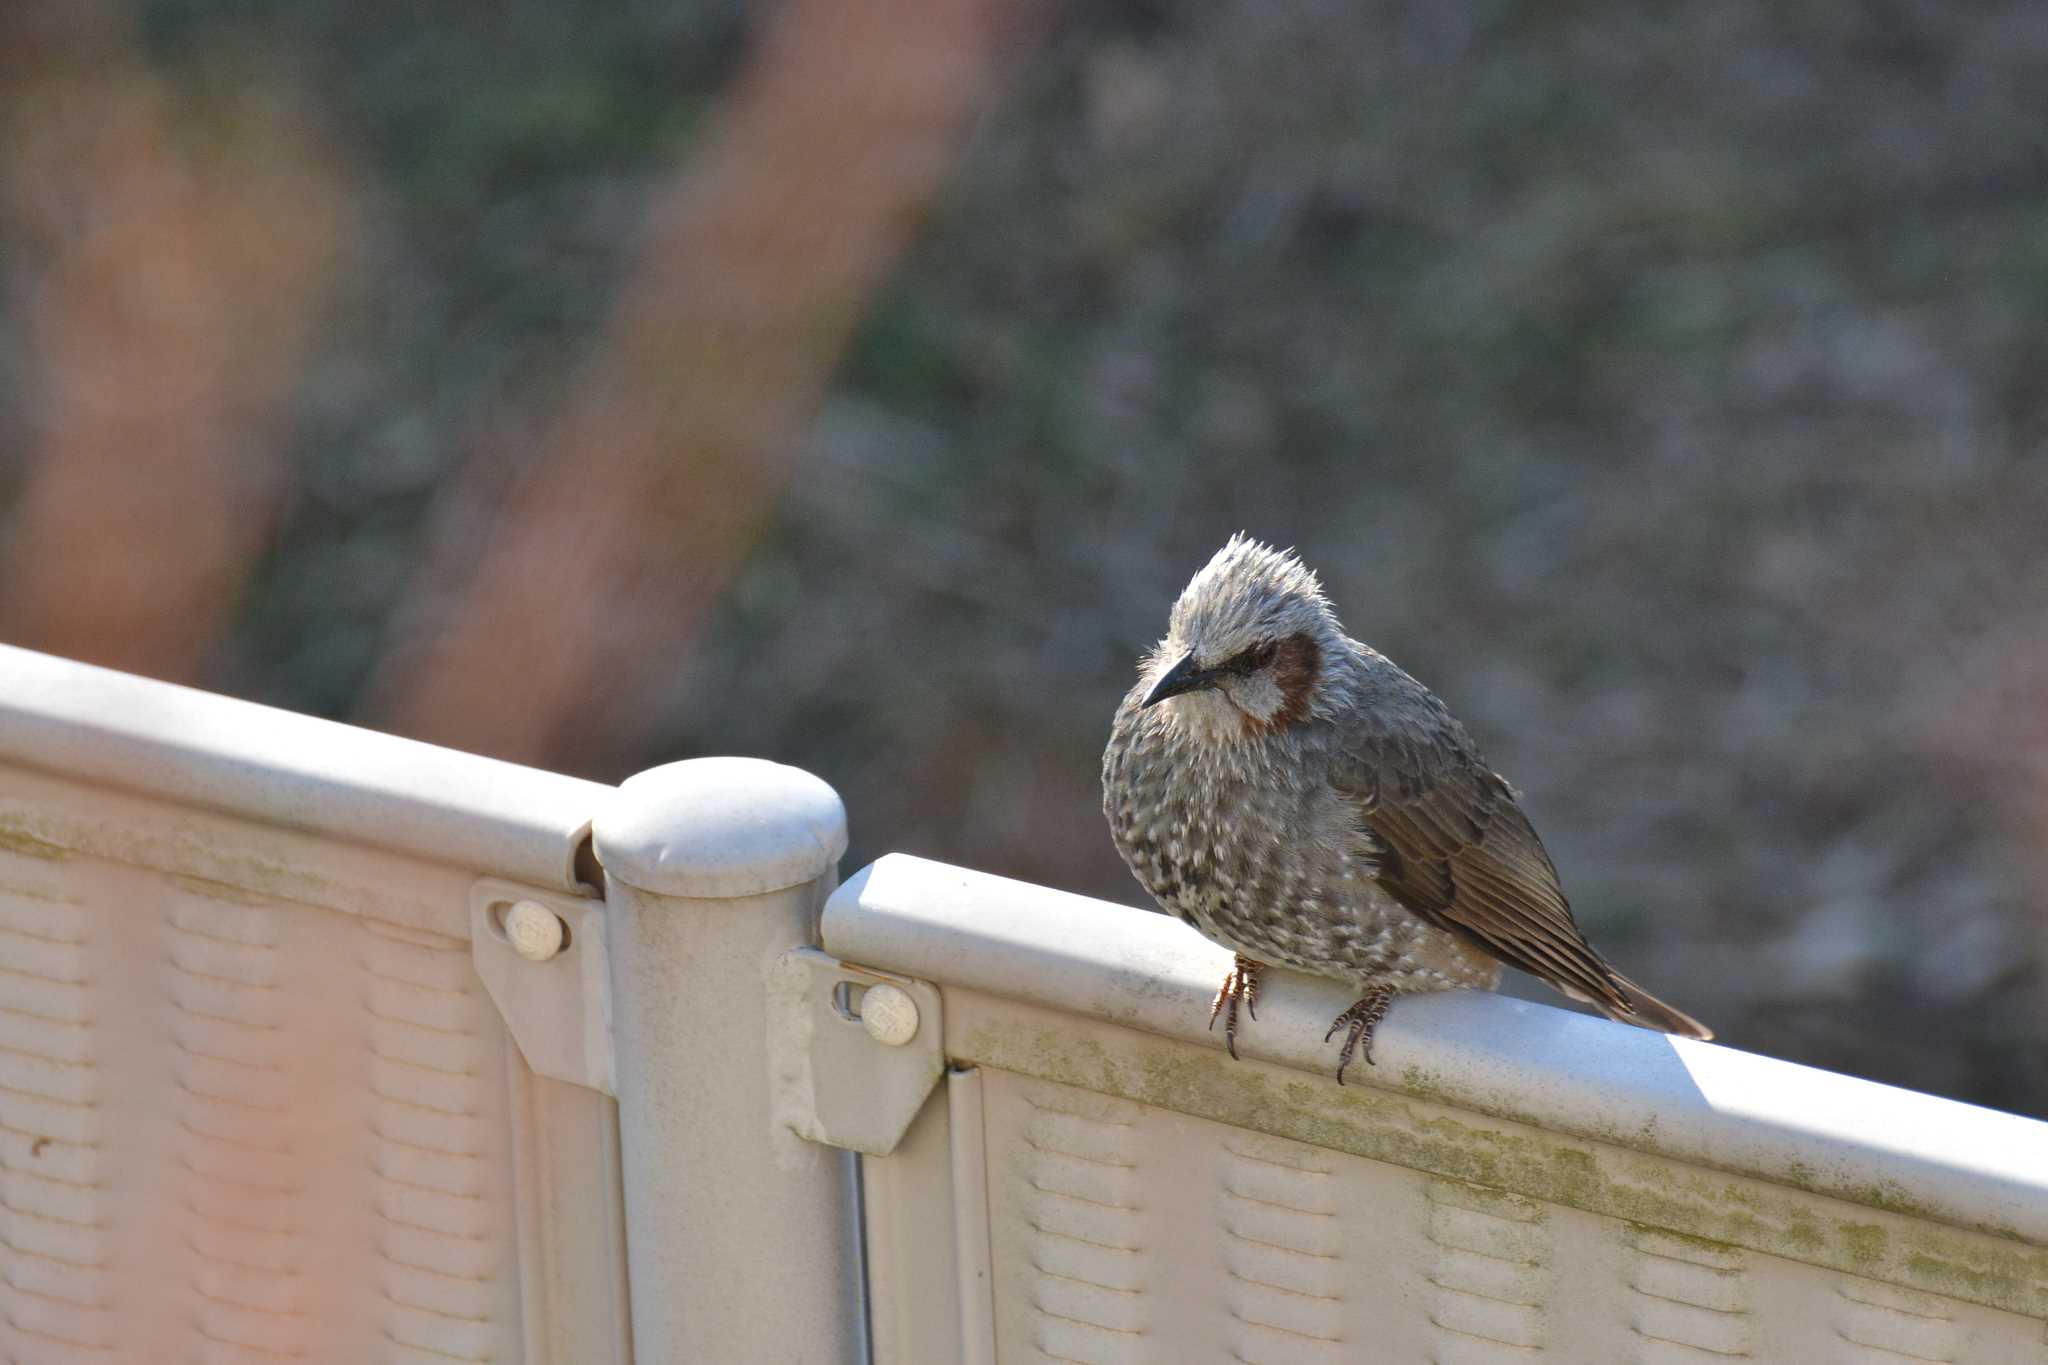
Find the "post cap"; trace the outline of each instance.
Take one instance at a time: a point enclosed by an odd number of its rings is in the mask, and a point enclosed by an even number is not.
[[[592,826],[595,852],[607,875],[651,894],[698,899],[736,898],[764,894],[813,881],[834,867],[847,848],[846,817],[841,799],[827,783],[804,770],[752,757],[711,757],[666,764],[628,778],[603,804]]]

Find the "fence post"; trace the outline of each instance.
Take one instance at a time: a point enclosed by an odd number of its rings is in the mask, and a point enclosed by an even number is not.
[[[844,808],[826,783],[798,769],[753,759],[713,758],[668,764],[626,780],[593,823],[595,851],[607,877],[608,931],[634,1358],[663,1365],[731,1365],[748,1360],[791,1365],[854,1365],[863,1339],[850,1154],[806,1142],[772,1122],[767,1009],[770,970],[785,949],[816,942],[817,917],[846,845]]]

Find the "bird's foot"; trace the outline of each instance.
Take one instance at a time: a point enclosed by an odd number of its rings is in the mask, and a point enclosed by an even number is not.
[[[1387,1012],[1397,992],[1391,985],[1374,985],[1366,994],[1336,1018],[1325,1035],[1326,1044],[1341,1028],[1349,1030],[1340,1051],[1336,1077],[1338,1084],[1342,1085],[1344,1072],[1356,1055],[1362,1051],[1366,1063],[1373,1066],[1372,1045],[1375,1027]]]
[[[1250,1018],[1256,1020],[1256,1003],[1263,964],[1238,953],[1233,966],[1213,1000],[1209,1026],[1212,1031],[1219,1015],[1224,1018],[1226,1047],[1232,1058],[1236,1060],[1235,1039],[1240,1002]]]

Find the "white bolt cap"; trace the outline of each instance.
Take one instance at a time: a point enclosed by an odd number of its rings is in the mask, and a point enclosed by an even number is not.
[[[906,1045],[916,1036],[920,1021],[916,1003],[908,993],[889,983],[878,983],[868,988],[861,997],[859,1004],[861,1021],[868,1034],[882,1044],[893,1047]]]
[[[505,934],[514,949],[522,957],[533,962],[545,962],[559,954],[565,944],[566,930],[560,917],[543,905],[531,900],[522,900],[514,903],[505,910],[502,921]]]

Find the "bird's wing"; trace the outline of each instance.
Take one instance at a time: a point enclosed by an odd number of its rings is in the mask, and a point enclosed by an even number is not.
[[[1506,781],[1487,768],[1454,720],[1431,696],[1423,708],[1375,708],[1355,715],[1332,769],[1331,784],[1355,806],[1376,850],[1381,887],[1412,913],[1571,994],[1627,1013],[1632,1009],[1621,982],[1585,939],[1573,920],[1553,864]]]

